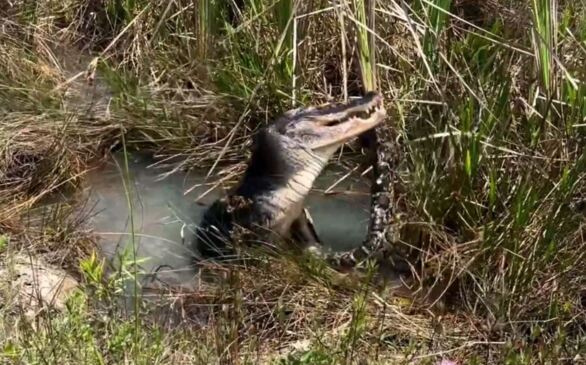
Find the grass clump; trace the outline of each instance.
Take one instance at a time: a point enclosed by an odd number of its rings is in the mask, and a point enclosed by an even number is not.
[[[11,363],[65,362],[102,363],[240,363],[279,362],[286,364],[347,363],[434,363],[444,356],[466,363],[577,363],[584,352],[585,230],[586,166],[586,9],[581,3],[548,0],[497,2],[422,0],[407,3],[372,1],[341,2],[272,0],[219,1],[70,1],[64,3],[15,1],[0,6],[0,255],[2,262],[22,251],[42,256],[51,264],[67,268],[83,283],[64,311],[42,313],[31,321],[2,289],[0,359]],[[96,166],[108,152],[121,146],[152,150],[168,174],[195,167],[210,168],[221,183],[232,184],[241,172],[250,135],[292,105],[342,98],[376,86],[385,96],[401,150],[397,204],[395,248],[409,259],[416,280],[412,289],[418,299],[410,306],[359,281],[337,282],[326,271],[286,257],[257,256],[257,265],[228,268],[211,265],[206,269],[226,279],[186,293],[160,287],[145,291],[158,300],[140,301],[128,315],[124,288],[135,268],[130,258],[125,269],[106,276],[100,259],[92,255],[95,244],[79,208],[58,203],[39,215],[38,205],[66,190],[79,191],[86,171]],[[442,307],[426,305],[441,298]],[[158,311],[171,304],[176,311]]]

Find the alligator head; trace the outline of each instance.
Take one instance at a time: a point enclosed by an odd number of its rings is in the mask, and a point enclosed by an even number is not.
[[[339,147],[366,131],[378,125],[386,115],[381,96],[373,92],[363,97],[344,104],[340,103],[294,109],[285,113],[272,124],[258,133],[255,138],[253,151],[250,162],[240,189],[241,193],[246,191],[248,187],[258,191],[258,186],[248,185],[249,179],[257,183],[261,180],[268,180],[271,186],[289,187],[305,196],[318,176]]]
[[[289,236],[291,228],[303,213],[304,202],[315,181],[339,147],[366,131],[376,127],[386,116],[382,95],[372,92],[364,96],[347,103],[339,103],[293,109],[285,113],[272,124],[258,132],[254,138],[252,155],[242,180],[234,192],[228,198],[238,197],[250,202],[246,208],[238,209],[228,209],[228,199],[211,207],[205,215],[200,228],[213,226],[225,236],[234,223],[250,229],[259,225],[283,236]],[[227,209],[233,212],[229,216],[224,213]],[[200,244],[200,251],[205,255]]]
[[[381,96],[377,93],[371,92],[365,96],[347,103],[326,104],[321,106],[315,106],[294,109],[287,112],[274,123],[267,128],[267,132],[272,134],[278,140],[283,150],[296,150],[311,151],[313,155],[325,160],[329,159],[340,146],[357,136],[379,124],[386,115]]]

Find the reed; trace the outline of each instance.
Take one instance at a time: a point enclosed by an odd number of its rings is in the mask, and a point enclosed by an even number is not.
[[[586,9],[583,3],[534,0],[527,12],[525,2],[423,0],[412,2],[362,0],[340,1],[251,0],[223,2],[209,0],[14,2],[0,5],[0,268],[13,255],[23,251],[40,255],[80,277],[83,285],[63,313],[41,313],[31,322],[4,282],[0,280],[0,363],[217,363],[222,362],[303,364],[360,362],[383,363],[436,363],[444,355],[461,363],[504,364],[571,363],[584,353],[584,230],[586,99]],[[396,243],[414,265],[417,293],[407,302],[370,286],[359,276],[338,276],[318,260],[254,251],[255,265],[228,269],[211,264],[204,269],[230,279],[187,294],[161,288],[152,289],[161,301],[142,300],[130,316],[122,304],[124,283],[136,276],[141,258],[122,257],[120,270],[109,277],[94,251],[95,241],[78,206],[58,203],[42,210],[43,201],[66,190],[77,191],[83,187],[85,173],[115,148],[151,150],[163,175],[208,166],[216,182],[228,187],[240,177],[252,134],[290,106],[342,99],[373,88],[381,91],[392,104],[392,124],[402,144],[397,202],[401,207]],[[359,171],[360,149],[352,144],[340,154],[339,167]],[[153,315],[157,306],[178,308],[179,322]],[[238,16],[229,16],[236,5]]]
[[[366,90],[376,90],[376,66],[373,37],[370,35],[375,32],[373,25],[374,25],[376,0],[353,0],[353,8],[356,19],[355,22],[359,60],[358,60],[360,67],[363,86]]]

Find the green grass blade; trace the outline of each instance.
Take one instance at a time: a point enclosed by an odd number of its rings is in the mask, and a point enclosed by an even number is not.
[[[558,23],[557,18],[557,0],[532,0],[532,13],[534,22],[533,37],[533,43],[537,66],[537,70],[543,87],[548,95],[553,95],[555,91],[555,64],[554,57],[556,56]]]
[[[374,11],[371,10],[375,7],[376,0],[353,0],[355,16],[358,23],[356,26],[356,31],[358,39],[359,64],[360,64],[363,86],[365,90],[375,90],[377,86],[376,85],[375,68],[374,50],[375,44],[370,44],[371,38],[370,33],[375,31],[368,26],[374,24]],[[367,17],[367,9],[371,13],[369,17]]]

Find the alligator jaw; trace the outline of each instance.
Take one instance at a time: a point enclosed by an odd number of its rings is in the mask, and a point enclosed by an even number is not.
[[[353,116],[346,120],[337,124],[324,127],[324,129],[319,131],[322,137],[309,145],[311,149],[319,149],[332,146],[333,145],[338,145],[347,141],[378,125],[383,120],[387,113],[382,105],[376,107],[368,114],[365,117]]]
[[[319,153],[321,151],[326,152],[338,147],[368,130],[374,128],[386,118],[386,111],[383,104],[383,99],[381,95],[372,91],[364,96],[344,104],[328,104],[324,106],[303,108],[287,112],[285,117],[275,124],[276,131],[284,136],[297,141],[309,149]]]
[[[373,115],[376,111],[376,109],[381,109],[384,114],[383,98],[378,92],[368,92],[364,97],[356,98],[347,103],[328,104],[315,108],[311,108],[305,113],[307,117],[313,118],[314,121],[324,125],[329,125],[343,122],[353,117],[357,117],[363,119],[367,119]]]

